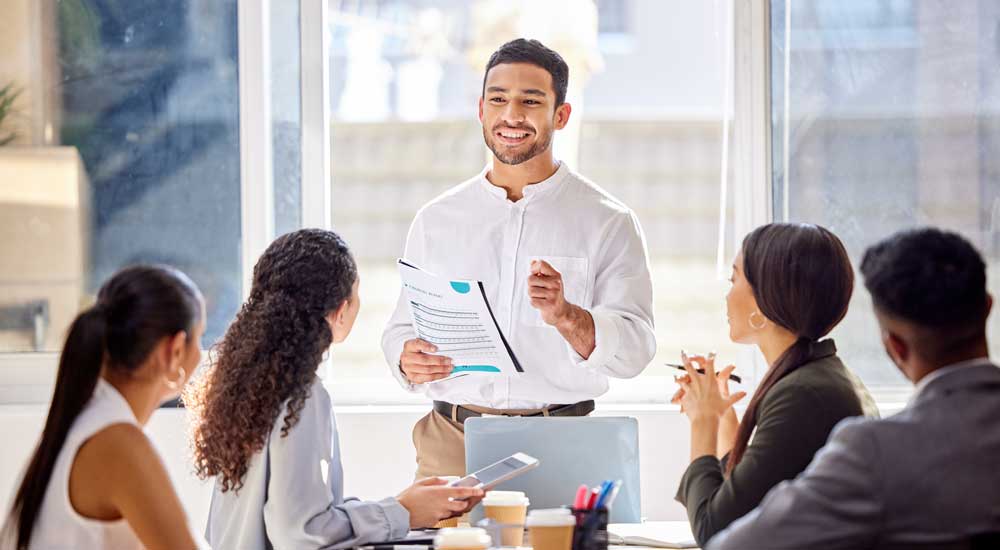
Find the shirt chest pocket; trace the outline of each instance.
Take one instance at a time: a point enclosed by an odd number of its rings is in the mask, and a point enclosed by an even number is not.
[[[590,292],[588,259],[584,257],[552,256],[531,256],[532,260],[537,259],[547,262],[562,275],[563,290],[566,301],[583,308],[590,308]],[[525,290],[525,297],[527,317],[529,322],[537,326],[549,326],[543,320],[539,311],[530,305],[530,299]]]

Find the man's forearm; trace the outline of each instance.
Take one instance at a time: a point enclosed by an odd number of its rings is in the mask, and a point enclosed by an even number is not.
[[[563,337],[578,354],[585,359],[589,358],[596,346],[596,333],[594,320],[590,313],[581,307],[570,305],[567,314],[563,320],[555,326]]]

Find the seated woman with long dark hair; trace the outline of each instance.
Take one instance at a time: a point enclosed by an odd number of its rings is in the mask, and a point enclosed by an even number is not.
[[[756,507],[771,488],[802,473],[840,419],[875,412],[867,392],[839,359],[833,340],[821,340],[845,317],[853,289],[854,274],[849,258],[841,241],[827,229],[809,224],[769,224],[752,231],[744,240],[733,267],[732,287],[726,299],[731,341],[758,346],[769,366],[740,422],[732,406],[745,395],[741,392],[730,395],[727,382],[733,366],[715,372],[714,356],[682,357],[689,374],[677,379],[681,388],[673,398],[691,422],[691,462],[681,481],[676,499],[685,505],[696,541],[703,547],[712,536]]]
[[[349,547],[403,537],[411,527],[430,527],[441,520],[463,512],[483,495],[481,489],[449,487],[438,477],[419,481],[396,497],[374,502],[345,499],[340,450],[330,396],[315,372],[331,344],[342,342],[350,332],[360,307],[357,266],[345,243],[333,232],[306,228],[274,240],[255,265],[251,294],[225,335],[207,372],[192,384],[184,400],[195,415],[194,455],[197,474],[216,477],[206,535],[214,548],[249,550]]]
[[[0,546],[31,550],[74,548],[111,549],[196,549],[185,514],[160,457],[142,429],[158,405],[175,397],[200,362],[200,339],[204,331],[204,307],[201,293],[188,277],[173,268],[161,266],[136,266],[119,271],[99,291],[96,304],[77,316],[70,327],[60,359],[53,397],[42,436],[16,493]]]

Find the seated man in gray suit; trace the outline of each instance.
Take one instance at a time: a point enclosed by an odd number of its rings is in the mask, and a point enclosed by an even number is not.
[[[973,246],[956,234],[933,229],[920,229],[897,234],[866,251],[861,270],[872,297],[886,352],[904,375],[916,385],[914,396],[899,414],[882,420],[848,419],[841,422],[801,476],[776,486],[755,509],[709,541],[708,550],[750,549],[917,548],[968,548],[970,541],[983,541],[990,549],[1000,528],[1000,368],[989,361],[985,323],[993,302],[986,289],[985,263]]]

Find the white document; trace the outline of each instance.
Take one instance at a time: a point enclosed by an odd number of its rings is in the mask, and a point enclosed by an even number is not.
[[[453,280],[433,275],[400,259],[398,266],[417,337],[433,344],[438,348],[436,354],[451,357],[455,366],[451,378],[475,373],[498,374],[517,374],[523,371],[494,317],[482,283],[478,281]]]
[[[647,522],[639,524],[609,524],[608,529],[609,544],[613,546],[638,546],[655,548],[678,549],[698,548],[697,544],[693,539],[690,527],[687,521],[664,521],[662,522]]]

